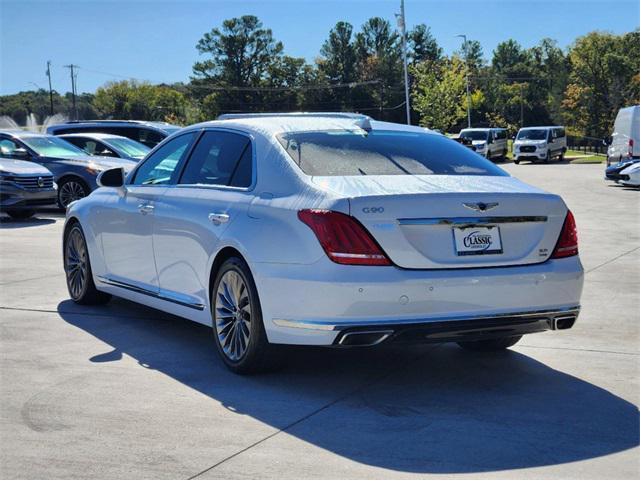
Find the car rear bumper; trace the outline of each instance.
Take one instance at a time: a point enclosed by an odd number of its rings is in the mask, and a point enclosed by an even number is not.
[[[460,336],[487,335],[505,336],[553,329],[555,317],[575,313],[574,321],[579,308],[583,282],[583,268],[577,256],[527,266],[442,270],[405,270],[394,267],[363,267],[338,265],[324,259],[312,266],[264,264],[252,265],[262,306],[264,323],[269,340],[274,343],[325,345],[345,344],[344,334],[352,331],[388,330],[389,335],[384,340],[406,340],[411,337],[427,341],[452,341]]]

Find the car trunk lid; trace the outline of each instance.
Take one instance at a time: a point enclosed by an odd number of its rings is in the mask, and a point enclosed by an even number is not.
[[[322,187],[349,198],[351,215],[363,224],[394,263],[401,268],[427,269],[487,267],[541,263],[552,254],[567,211],[563,201],[559,197],[527,185],[511,177],[487,176],[443,176],[408,176],[316,177],[313,182]]]

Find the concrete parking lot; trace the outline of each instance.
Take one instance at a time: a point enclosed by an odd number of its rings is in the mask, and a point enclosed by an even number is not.
[[[586,275],[582,314],[573,330],[527,336],[509,352],[491,355],[466,352],[452,345],[404,348],[392,347],[346,351],[294,349],[283,371],[256,377],[239,377],[227,372],[215,354],[209,329],[119,299],[99,308],[76,306],[68,300],[61,264],[62,215],[52,212],[41,214],[37,220],[20,222],[0,219],[0,324],[1,478],[125,478],[136,479],[323,478],[384,479],[429,477],[607,479],[637,478],[640,473],[638,449],[640,254],[640,193],[603,182],[603,165],[508,165],[504,167],[519,178],[562,195],[576,216]]]

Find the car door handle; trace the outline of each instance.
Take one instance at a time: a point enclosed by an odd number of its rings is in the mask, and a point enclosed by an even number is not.
[[[220,225],[220,224],[228,222],[230,218],[228,214],[222,213],[210,213],[208,217],[211,222],[215,225]]]
[[[138,207],[139,212],[143,214],[144,215],[148,214],[153,213],[154,209],[154,206],[149,204],[139,204]]]

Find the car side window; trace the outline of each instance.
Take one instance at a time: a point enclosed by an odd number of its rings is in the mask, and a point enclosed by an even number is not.
[[[206,131],[194,149],[181,177],[179,184],[196,184],[247,187],[251,184],[252,169],[251,160],[251,142],[249,138],[243,135],[221,131]]]
[[[191,144],[197,132],[190,132],[173,139],[161,147],[145,160],[137,169],[131,184],[136,185],[164,185],[170,183],[178,165],[188,152]]]
[[[19,148],[19,145],[15,142],[7,138],[0,138],[0,154],[8,156],[12,156],[15,150]]]
[[[137,134],[134,139],[146,145],[151,148],[155,147],[158,144],[165,138],[162,135],[154,131],[147,129],[139,128],[135,129]]]

